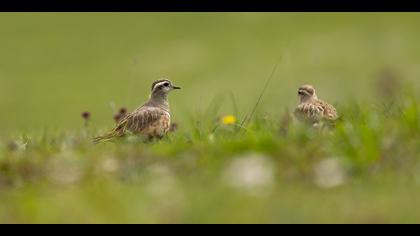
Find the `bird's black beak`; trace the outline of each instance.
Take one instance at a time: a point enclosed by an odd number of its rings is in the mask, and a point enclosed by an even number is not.
[[[181,89],[181,87],[175,86],[173,86],[173,89]]]
[[[298,94],[300,95],[304,95],[304,92],[300,90],[298,90]]]

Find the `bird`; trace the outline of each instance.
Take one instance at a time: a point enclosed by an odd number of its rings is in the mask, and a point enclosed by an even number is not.
[[[294,112],[294,116],[299,120],[310,124],[314,126],[318,126],[321,122],[332,123],[338,119],[338,115],[337,111],[334,106],[328,103],[321,100],[317,97],[315,89],[312,85],[304,85],[298,88],[298,94],[300,101],[299,105],[296,108]]]
[[[118,121],[115,128],[107,134],[93,138],[93,142],[96,143],[112,140],[119,137],[122,137],[130,133],[147,138],[150,141],[156,138],[158,139],[162,139],[170,129],[171,123],[171,118],[168,100],[168,95],[171,91],[181,89],[180,87],[176,86],[168,79],[162,79],[152,82],[151,92],[148,101],[130,113],[128,113]]]

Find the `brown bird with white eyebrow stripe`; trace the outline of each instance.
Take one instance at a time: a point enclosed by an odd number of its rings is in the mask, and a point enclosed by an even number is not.
[[[318,125],[322,121],[334,122],[338,117],[336,109],[331,105],[319,99],[316,94],[315,89],[310,85],[302,85],[298,90],[298,95],[300,99],[300,103],[295,110],[294,114],[297,119],[308,123],[314,125]]]
[[[170,117],[169,105],[167,97],[170,92],[181,87],[174,86],[171,81],[164,79],[162,80],[158,80],[153,83],[150,98],[146,103],[122,118],[117,125],[110,133],[94,138],[94,142],[97,143],[103,141],[108,141],[118,137],[122,137],[128,133],[131,133],[145,137],[150,140],[156,138],[160,139],[163,138],[170,128],[171,116]]]

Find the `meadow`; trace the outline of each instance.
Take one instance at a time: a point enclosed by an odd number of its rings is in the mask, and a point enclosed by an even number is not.
[[[419,223],[420,173],[420,79],[419,13],[0,13],[1,44],[0,69],[0,166],[0,223]],[[169,95],[172,117],[178,128],[161,141],[144,144],[134,137],[128,137],[113,143],[92,144],[92,137],[110,130],[115,124],[114,116],[121,107],[133,110],[148,98],[152,81],[164,77],[183,88]],[[335,105],[340,115],[335,128],[326,132],[310,128],[294,120],[290,114],[298,103],[297,88],[303,84],[314,84],[319,97]],[[89,121],[82,120],[81,112],[90,112]],[[222,122],[225,116],[235,117],[231,122]],[[252,118],[244,125],[240,123],[252,113]]]

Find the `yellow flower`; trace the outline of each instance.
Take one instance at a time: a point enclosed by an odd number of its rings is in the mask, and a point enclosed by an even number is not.
[[[236,123],[236,117],[232,115],[227,115],[223,117],[222,118],[222,123],[226,125],[231,125]]]

